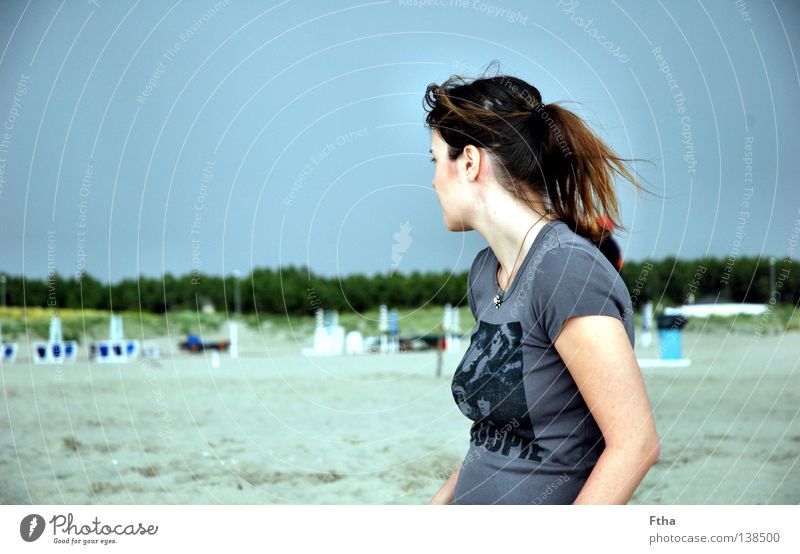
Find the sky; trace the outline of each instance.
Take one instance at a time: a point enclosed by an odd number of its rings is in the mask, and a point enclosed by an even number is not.
[[[430,143],[422,101],[426,86],[456,73],[475,77],[490,60],[498,60],[501,73],[516,75],[538,87],[545,102],[565,102],[623,157],[639,159],[632,165],[655,195],[637,194],[626,180],[616,184],[626,231],[618,235],[624,259],[765,256],[798,258],[792,241],[800,227],[799,155],[800,76],[795,49],[800,43],[800,9],[795,1],[537,2],[479,0],[263,2],[234,0],[180,2],[2,1],[0,13],[0,272],[38,278],[86,271],[103,281],[194,272],[221,275],[259,267],[306,266],[320,276],[422,271],[466,271],[486,240],[476,232],[448,232],[431,182]]]

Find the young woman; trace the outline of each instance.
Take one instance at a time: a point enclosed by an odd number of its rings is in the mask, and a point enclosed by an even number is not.
[[[452,378],[452,391],[457,407],[472,421],[468,454],[430,501],[434,504],[625,504],[659,455],[659,441],[644,384],[633,350],[634,330],[630,296],[616,268],[596,246],[612,228],[621,228],[612,177],[620,174],[640,188],[623,161],[572,112],[558,105],[544,103],[537,88],[514,76],[499,75],[469,80],[459,76],[428,86],[425,99],[435,173],[432,182],[440,203],[446,228],[453,231],[478,231],[489,244],[475,256],[468,276],[468,302],[477,323],[468,349]]]

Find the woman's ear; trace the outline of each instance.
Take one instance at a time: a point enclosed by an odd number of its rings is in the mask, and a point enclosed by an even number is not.
[[[462,165],[465,178],[469,181],[474,181],[478,176],[480,171],[481,157],[481,151],[475,146],[470,144],[470,145],[465,146],[462,152]]]

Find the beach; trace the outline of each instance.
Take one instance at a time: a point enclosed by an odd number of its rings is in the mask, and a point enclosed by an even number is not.
[[[469,339],[462,339],[461,350],[445,353],[442,377],[437,377],[435,352],[316,357],[303,355],[301,348],[311,346],[310,338],[245,328],[240,331],[239,358],[222,354],[216,368],[210,355],[177,352],[178,337],[160,337],[161,358],[122,364],[89,363],[83,352],[74,364],[32,365],[29,346],[21,342],[17,361],[2,365],[3,408],[0,412],[0,502],[8,504],[425,504],[467,452],[469,423],[453,401],[449,383]],[[697,326],[683,332],[683,352],[693,363],[685,368],[646,368],[642,370],[661,440],[661,457],[636,490],[630,504],[795,504],[800,502],[800,372],[800,332],[767,335],[706,331]],[[639,357],[657,357],[656,344],[646,351],[637,347]]]

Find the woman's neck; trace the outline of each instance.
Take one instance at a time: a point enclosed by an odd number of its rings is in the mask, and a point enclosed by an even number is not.
[[[549,222],[556,218],[555,214],[545,212],[544,204],[537,206],[538,212],[512,198],[504,199],[500,197],[489,207],[479,223],[473,227],[485,238],[500,264],[498,275],[498,281],[503,290],[507,290],[519,269],[521,264],[539,232]]]

